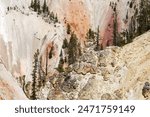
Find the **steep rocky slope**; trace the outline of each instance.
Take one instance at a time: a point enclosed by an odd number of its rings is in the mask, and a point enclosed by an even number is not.
[[[21,87],[19,87],[19,85],[14,77],[9,73],[5,67],[1,62],[0,60],[0,100],[9,100],[7,99],[12,100],[14,100],[19,99],[21,100],[25,99],[23,100],[27,99],[27,98],[23,91]]]
[[[0,30],[1,28],[0,34],[1,34],[0,38],[0,42],[1,48],[0,55],[1,59],[10,72],[16,77],[23,76],[21,75],[26,75],[27,79],[31,79],[32,66],[33,56],[37,49],[40,49],[40,53],[43,57],[45,53],[45,48],[47,48],[49,44],[53,43],[57,48],[58,55],[56,55],[56,59],[52,61],[55,64],[50,67],[54,68],[58,64],[59,58],[58,58],[63,40],[64,34],[64,29],[63,25],[59,24],[50,24],[44,20],[36,13],[28,9],[28,5],[26,8],[23,1],[10,2],[4,1],[2,0],[0,4],[1,6],[5,6],[6,7],[1,7],[0,12],[1,10],[0,19]],[[8,5],[10,8],[9,12],[7,9]],[[13,4],[15,5],[11,5],[11,3]]]
[[[82,55],[76,63],[70,66],[70,69],[68,74],[63,73],[58,75],[56,75],[50,78],[50,83],[52,84],[46,85],[51,87],[51,91],[47,92],[48,99],[144,99],[142,90],[145,82],[150,82],[150,55],[150,32],[148,32],[143,35],[135,38],[133,42],[121,48],[117,47],[109,47],[102,51],[98,52],[93,51],[93,47],[91,46],[85,50],[84,54]],[[149,100],[150,92],[147,95]]]

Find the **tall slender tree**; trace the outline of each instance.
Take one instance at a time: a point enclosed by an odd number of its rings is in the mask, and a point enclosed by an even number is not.
[[[99,32],[100,34],[99,27],[98,25],[96,36],[96,45],[95,50],[98,51],[100,50],[100,46],[99,41],[100,39]]]
[[[40,0],[38,0],[37,3],[37,11],[40,15],[41,11]]]
[[[34,7],[34,3],[33,0],[31,0],[31,4],[30,7],[33,8]]]
[[[46,50],[46,64],[45,73],[47,76],[48,72],[48,65],[49,53],[47,48]]]
[[[37,0],[34,0],[34,4],[33,7],[35,12],[37,12]]]
[[[114,19],[113,32],[113,45],[116,46],[117,46],[117,35],[118,31],[117,18],[117,14],[116,9],[115,7],[114,14]]]
[[[39,84],[38,79],[38,73],[39,59],[38,61],[39,54],[39,50],[37,50],[37,51],[34,55],[33,69],[32,78],[32,93],[30,98],[33,100],[36,100],[38,95],[37,96],[38,89],[38,84],[39,86],[38,82]]]
[[[69,64],[73,64],[77,59],[77,40],[78,40],[75,34],[73,33],[72,32],[70,39],[70,41],[68,47],[68,53],[69,57],[68,55],[68,60]]]
[[[43,13],[46,13],[47,9],[47,7],[46,0],[44,0],[43,9]]]

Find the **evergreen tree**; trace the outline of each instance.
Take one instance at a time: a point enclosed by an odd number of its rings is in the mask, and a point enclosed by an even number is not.
[[[116,46],[117,46],[117,40],[118,28],[117,15],[116,8],[115,6],[114,15],[114,21],[113,34],[113,45]]]
[[[46,9],[46,13],[50,12],[49,11],[49,7],[47,5]]]
[[[57,23],[58,22],[57,13],[54,20],[54,23]]]
[[[7,11],[9,11],[9,9],[11,8],[7,7]]]
[[[67,24],[67,34],[70,34],[71,32],[71,28],[69,24]]]
[[[98,25],[97,31],[96,35],[97,33],[96,41],[96,45],[95,50],[98,51],[100,50],[100,46],[99,41],[100,38],[99,33],[99,27]]]
[[[45,86],[45,77],[46,77],[44,72],[42,68],[42,58],[40,56],[39,67],[39,87]]]
[[[37,12],[37,0],[34,0],[34,2],[33,7],[35,12]]]
[[[50,54],[48,51],[48,49],[46,49],[46,64],[45,73],[47,76],[48,72],[48,58],[52,56],[48,55]]]
[[[82,44],[78,43],[77,47],[78,51],[77,49],[77,54],[78,56],[82,56],[81,45]]]
[[[47,9],[46,0],[44,0],[43,9],[43,13],[46,13]]]
[[[38,58],[39,54],[39,50],[37,50],[37,51],[34,55],[34,60],[33,65],[34,63],[33,67],[32,80],[32,93],[30,98],[33,100],[36,100],[37,99],[38,85],[39,85],[38,82],[39,84],[38,79],[38,67],[39,63]]]
[[[89,41],[94,41],[95,39],[95,32],[91,30],[93,29],[90,28],[87,33],[86,36],[86,37],[88,40]]]
[[[31,3],[30,7],[33,8],[34,8],[34,4],[33,0],[31,2]]]
[[[150,1],[148,0],[141,0],[140,6],[139,10],[140,8],[138,19],[138,25],[139,23],[138,30],[138,35],[142,34],[150,29]]]
[[[68,55],[69,53],[68,60],[69,64],[73,64],[77,59],[77,40],[78,40],[75,34],[73,33],[72,32],[70,39],[70,41],[68,47]]]
[[[134,16],[131,17],[131,22],[130,22],[128,36],[130,37],[127,39],[127,43],[131,43],[133,38],[134,38],[135,32],[135,27],[134,20],[136,20],[132,17]]]
[[[40,0],[38,0],[37,3],[37,9],[39,15],[41,12],[40,4]]]
[[[64,72],[64,67],[63,69],[64,61],[62,51],[61,49],[60,58],[59,64],[57,70],[60,72]]]
[[[64,48],[62,49],[68,48],[68,42],[66,38],[65,38],[63,42],[62,48]]]
[[[50,12],[50,20],[53,21],[54,21],[54,17],[55,17],[53,12]]]

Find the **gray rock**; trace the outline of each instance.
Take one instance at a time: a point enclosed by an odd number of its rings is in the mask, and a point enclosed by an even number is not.
[[[111,100],[112,98],[110,94],[108,93],[106,93],[101,96],[101,100]]]

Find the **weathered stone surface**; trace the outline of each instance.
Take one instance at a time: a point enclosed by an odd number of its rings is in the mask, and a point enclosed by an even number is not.
[[[65,92],[69,93],[75,90],[76,90],[76,89],[78,85],[76,82],[76,79],[66,78],[62,84],[61,85],[61,89]]]
[[[91,59],[95,59],[96,65],[90,64],[93,63],[88,61],[90,60],[85,60],[84,62],[76,63],[77,67],[74,73],[70,75],[77,80],[79,85],[76,90],[72,91],[68,91],[69,93],[64,95],[67,95],[78,96],[75,98],[72,97],[72,99],[117,99],[145,99],[149,99],[149,89],[145,88],[143,88],[142,83],[143,85],[145,81],[150,81],[150,69],[149,65],[150,65],[149,57],[150,49],[150,45],[146,44],[141,44],[143,41],[149,43],[149,39],[148,35],[150,35],[149,31],[141,37],[137,39],[132,43],[127,45],[122,48],[110,47],[105,50],[101,52],[94,52],[95,56],[99,55],[101,59],[93,58]],[[90,69],[96,66],[96,70],[93,71],[97,73],[92,74],[90,70]],[[97,65],[101,62],[105,64],[105,66],[101,66]],[[86,53],[86,57],[90,56],[92,54],[88,54],[88,50]],[[134,50],[133,48],[132,50],[133,46],[134,44]],[[79,79],[79,74],[81,75]],[[82,85],[84,87],[81,87],[81,83]],[[140,49],[140,53],[139,55],[139,51]],[[81,56],[81,60],[82,62],[82,58]],[[146,50],[144,49],[147,48]]]
[[[101,100],[111,100],[112,99],[111,94],[107,93],[106,93],[101,96]]]

